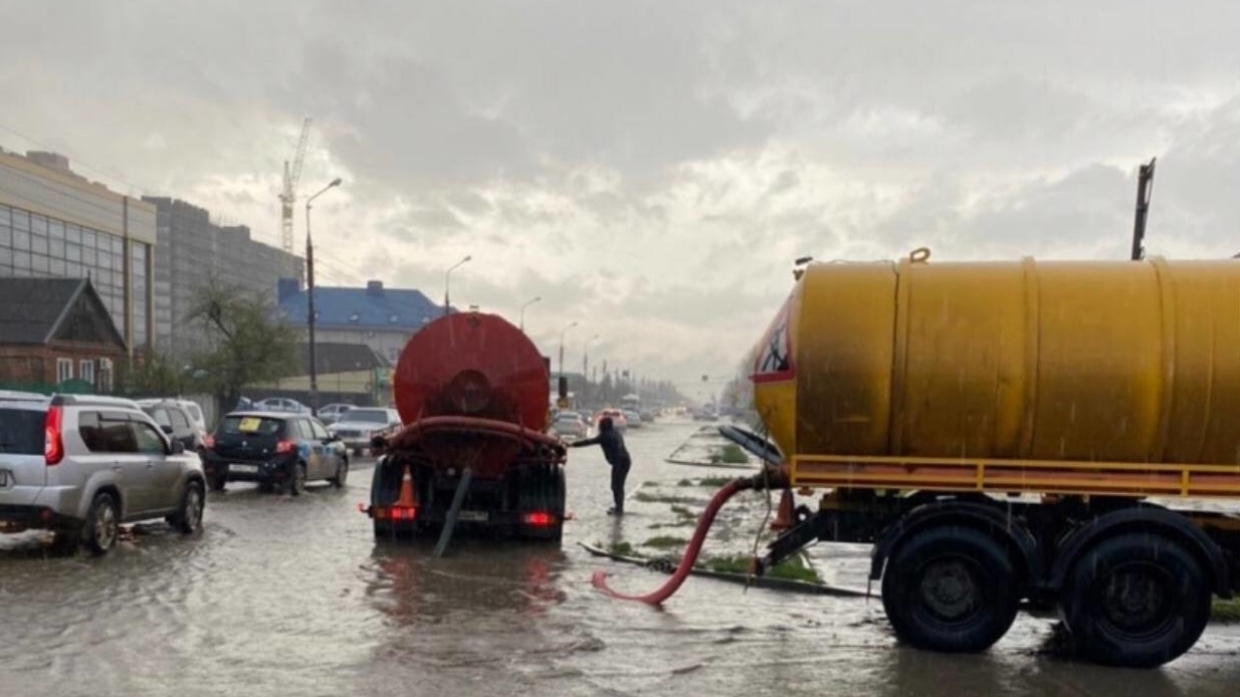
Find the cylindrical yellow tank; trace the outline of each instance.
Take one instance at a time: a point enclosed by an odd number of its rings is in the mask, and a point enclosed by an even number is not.
[[[754,350],[754,406],[786,456],[826,455],[1240,465],[1240,260],[1146,261],[931,263],[918,253],[899,263],[816,263],[807,267],[778,317]]]

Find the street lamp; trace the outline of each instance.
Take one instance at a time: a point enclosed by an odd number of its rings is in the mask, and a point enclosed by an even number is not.
[[[564,344],[565,334],[571,329],[577,326],[579,323],[574,321],[562,330],[560,339],[559,356],[559,365],[560,367],[559,374],[562,378],[564,375]]]
[[[312,202],[327,191],[342,184],[342,178],[336,178],[321,190],[307,199],[306,204],[306,227],[307,231],[306,242],[307,283],[308,295],[308,313],[307,317],[310,379],[311,406],[312,414],[317,416],[318,400],[315,328],[316,324],[314,266],[313,247],[311,233],[311,216]]]
[[[472,259],[472,255],[467,255],[462,259],[446,271],[445,276],[445,291],[444,314],[445,315],[449,314],[450,303],[449,294],[450,273],[454,270]]]
[[[530,305],[538,302],[542,299],[540,296],[532,299],[523,304],[520,309],[520,327],[521,331],[524,331],[524,316],[526,308]]]
[[[583,400],[589,400],[589,391],[592,389],[590,385],[588,362],[588,352],[590,344],[600,338],[600,334],[595,334],[586,341],[583,346]]]

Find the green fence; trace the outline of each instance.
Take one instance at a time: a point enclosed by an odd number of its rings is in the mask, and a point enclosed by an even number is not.
[[[71,379],[57,384],[51,383],[40,383],[0,382],[0,390],[5,390],[35,393],[49,395],[57,393],[62,394],[89,394],[97,392],[95,386],[86,380]]]

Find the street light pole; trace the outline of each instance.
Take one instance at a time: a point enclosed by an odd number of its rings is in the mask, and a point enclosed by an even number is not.
[[[454,270],[472,259],[472,255],[467,255],[462,259],[446,271],[445,276],[445,290],[444,315],[449,314],[450,310],[449,286],[450,282],[450,273]]]
[[[560,339],[559,356],[559,374],[562,378],[564,375],[564,342],[567,331],[577,326],[578,322],[573,322],[562,330]]]
[[[588,361],[588,355],[589,345],[594,341],[600,338],[600,334],[595,334],[584,343],[583,350],[583,399],[589,399],[590,383]]]
[[[311,232],[311,216],[312,202],[319,196],[342,183],[341,178],[336,178],[321,190],[306,200],[306,252],[307,274],[308,309],[307,321],[308,329],[308,344],[310,379],[311,407],[312,414],[317,416],[318,402],[317,370],[315,328],[316,324],[314,262]]]
[[[524,332],[524,316],[526,308],[530,305],[538,302],[541,300],[540,296],[532,299],[523,304],[520,309],[520,330]]]

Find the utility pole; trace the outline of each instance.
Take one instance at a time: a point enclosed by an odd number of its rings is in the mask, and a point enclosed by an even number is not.
[[[1151,198],[1156,158],[1152,158],[1148,164],[1141,165],[1139,170],[1138,185],[1131,255],[1131,260],[1136,261],[1142,260],[1145,256],[1144,241],[1146,225]]]
[[[574,321],[563,329],[561,333],[559,351],[559,377],[565,377],[564,368],[564,342],[567,331],[577,326],[579,324]]]
[[[310,407],[313,415],[317,416],[318,401],[316,341],[315,334],[316,322],[313,247],[311,233],[311,217],[310,213],[314,199],[342,183],[341,178],[336,178],[320,191],[309,198],[306,203],[306,225],[307,229],[306,246],[307,270],[308,314],[307,318],[308,332],[308,343],[311,403]]]

